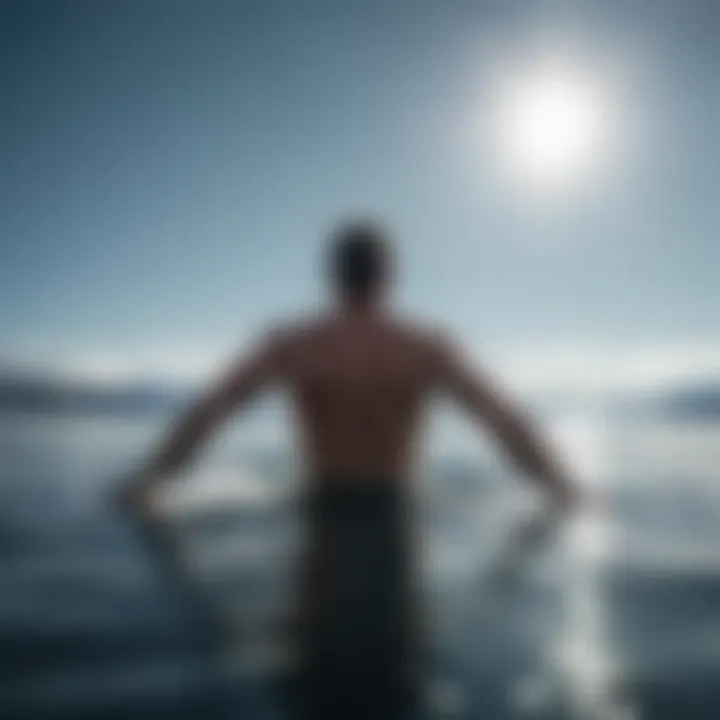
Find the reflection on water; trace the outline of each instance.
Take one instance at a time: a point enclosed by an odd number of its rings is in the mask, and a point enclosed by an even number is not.
[[[618,706],[615,687],[622,672],[622,661],[618,648],[612,647],[606,623],[603,584],[603,567],[608,555],[610,538],[608,524],[597,514],[569,526],[566,539],[570,556],[565,579],[565,621],[554,652],[554,659],[562,675],[567,694],[578,717],[601,720],[611,720],[627,716],[624,708]]]
[[[717,482],[717,432],[711,427],[656,427],[626,426],[621,432],[586,417],[568,419],[557,427],[557,441],[571,450],[576,469],[605,501],[586,519],[559,528],[531,511],[531,499],[481,466],[436,466],[418,500],[424,531],[428,606],[434,616],[430,694],[436,713],[449,718],[529,718],[581,720],[662,720],[673,717],[712,718],[719,698],[713,682],[720,670],[720,583],[716,548],[720,539],[720,491]],[[219,453],[173,497],[173,512],[191,556],[192,585],[200,590],[223,629],[223,648],[202,644],[203,620],[186,602],[181,588],[169,588],[148,561],[136,536],[104,506],[102,481],[139,454],[158,428],[125,422],[5,417],[0,435],[5,462],[1,470],[0,551],[4,593],[0,597],[0,663],[14,686],[0,693],[2,718],[89,717],[279,717],[268,683],[273,668],[287,660],[280,621],[286,608],[299,529],[287,480],[272,462],[238,468],[238,451]],[[220,648],[233,674],[229,693],[216,666]],[[658,471],[659,457],[674,474]]]

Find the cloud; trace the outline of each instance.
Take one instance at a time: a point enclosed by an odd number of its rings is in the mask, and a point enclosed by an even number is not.
[[[690,342],[655,344],[615,345],[592,343],[556,343],[506,349],[491,360],[492,368],[505,384],[529,394],[573,396],[591,399],[641,393],[651,393],[698,382],[720,382],[720,342]]]
[[[0,360],[0,371],[17,374],[27,378],[48,378],[75,384],[87,384],[103,387],[114,387],[136,382],[157,382],[177,384],[195,384],[208,377],[227,361],[228,351],[192,348],[167,347],[159,349],[132,352],[82,351],[60,351],[56,353],[16,353]]]
[[[531,397],[576,399],[588,401],[663,391],[699,383],[720,383],[720,342],[702,341],[655,344],[618,344],[562,341],[558,342],[508,346],[471,354],[509,389]],[[201,384],[227,364],[230,354],[227,348],[198,348],[164,347],[132,352],[59,352],[52,355],[13,355],[0,362],[0,369],[19,371],[25,376],[47,377],[98,386],[109,387],[135,382],[156,382],[193,385]]]

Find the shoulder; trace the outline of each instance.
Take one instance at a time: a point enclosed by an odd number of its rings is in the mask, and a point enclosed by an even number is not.
[[[455,342],[452,333],[448,329],[412,318],[404,318],[396,320],[396,326],[399,336],[412,347],[414,351],[432,365],[443,363],[454,354]]]
[[[421,320],[411,316],[403,316],[395,319],[395,326],[402,335],[410,341],[428,348],[432,348],[447,342],[451,334],[448,330],[436,324]]]
[[[306,344],[317,337],[322,332],[323,326],[322,318],[313,316],[303,316],[271,324],[265,331],[263,335],[263,344],[270,351],[283,354],[290,353]]]

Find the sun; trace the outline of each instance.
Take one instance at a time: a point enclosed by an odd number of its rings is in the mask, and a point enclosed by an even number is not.
[[[548,187],[564,186],[588,173],[601,157],[608,127],[608,113],[599,89],[590,78],[573,73],[566,69],[546,68],[530,73],[506,86],[498,103],[499,144],[502,158],[513,174],[524,180]]]

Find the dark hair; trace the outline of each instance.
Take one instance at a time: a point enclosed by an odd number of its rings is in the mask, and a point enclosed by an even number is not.
[[[347,223],[339,227],[332,236],[330,256],[330,274],[333,281],[342,293],[352,299],[365,299],[388,275],[391,262],[391,249],[387,232],[377,221],[362,220]]]

